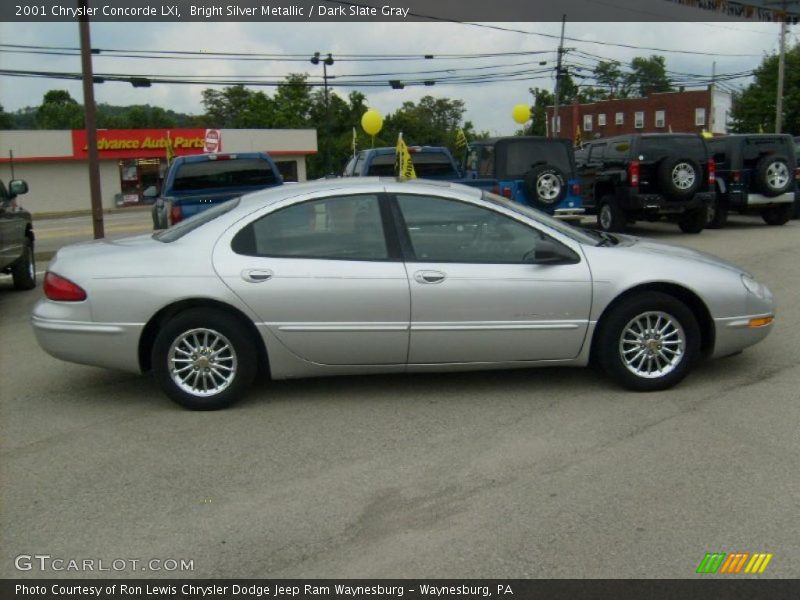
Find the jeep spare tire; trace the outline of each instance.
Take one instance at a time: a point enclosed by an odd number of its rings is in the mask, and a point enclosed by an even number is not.
[[[559,168],[551,165],[536,165],[525,175],[524,188],[529,202],[534,207],[547,212],[551,212],[565,199],[567,192],[567,184],[565,175]]]
[[[754,173],[756,189],[765,196],[774,197],[785,193],[789,190],[793,176],[788,165],[788,161],[785,156],[777,155],[769,155],[763,157],[757,162]]]
[[[667,196],[677,199],[691,198],[699,189],[702,183],[703,173],[701,166],[696,160],[688,158],[667,157],[660,164],[657,171],[657,179],[660,191]]]

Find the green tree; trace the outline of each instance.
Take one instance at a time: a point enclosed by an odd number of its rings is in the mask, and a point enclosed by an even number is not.
[[[84,127],[84,114],[83,107],[64,90],[50,90],[44,96],[43,101],[37,111],[37,126],[41,129],[78,129]]]
[[[732,113],[732,130],[739,133],[774,132],[777,92],[778,56],[774,54],[765,57],[755,72],[754,80],[739,94],[734,97]],[[787,50],[785,58],[785,65],[783,131],[800,136],[800,44],[796,44]]]
[[[663,56],[653,55],[648,58],[644,57],[637,57],[632,60],[630,66],[632,71],[627,77],[627,84],[630,88],[632,92],[639,96],[645,96],[652,93],[663,92],[667,92],[673,89],[671,80],[667,74],[665,59]]]
[[[600,61],[593,70],[594,79],[599,89],[600,99],[623,98],[627,98],[630,93],[630,85],[628,80],[623,74],[620,63],[616,61]]]
[[[11,114],[6,113],[2,105],[0,105],[0,129],[11,129],[13,125],[13,119]]]

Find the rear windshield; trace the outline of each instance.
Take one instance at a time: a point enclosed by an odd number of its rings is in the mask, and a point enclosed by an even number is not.
[[[645,157],[645,160],[655,160],[666,155],[678,155],[690,157],[699,160],[706,160],[708,154],[703,140],[698,136],[649,136],[641,138],[638,149],[639,153]]]
[[[455,170],[452,162],[448,155],[442,152],[420,152],[411,154],[412,161],[417,176],[421,178],[458,178],[458,174]],[[368,176],[395,176],[395,154],[381,154],[374,156],[367,173]]]
[[[199,162],[186,162],[179,166],[173,183],[172,190],[179,191],[206,190],[210,189],[253,186],[260,186],[264,187],[275,184],[279,181],[269,162],[256,158],[238,158],[226,160],[210,160]]]
[[[153,239],[165,243],[169,243],[179,239],[190,232],[226,213],[238,206],[240,199],[238,197],[222,203],[215,205],[180,222],[167,229],[158,231],[152,235]]]
[[[515,141],[497,146],[497,170],[496,177],[503,179],[522,179],[534,165],[542,163],[557,167],[569,178],[573,177],[573,151],[561,142],[555,143],[544,140],[525,140],[520,142]]]

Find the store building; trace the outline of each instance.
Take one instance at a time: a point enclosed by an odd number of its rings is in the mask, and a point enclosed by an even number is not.
[[[317,135],[314,129],[223,129],[178,128],[174,129],[141,129],[99,130],[97,143],[100,160],[100,173],[103,208],[133,206],[143,203],[143,191],[152,186],[160,189],[167,167],[168,146],[172,147],[175,156],[213,152],[230,153],[260,151],[268,152],[275,161],[286,181],[306,181],[306,157],[317,152]],[[26,180],[30,190],[23,200],[25,208],[35,214],[44,212],[85,210],[90,208],[88,165],[88,148],[85,130],[0,130],[0,171],[2,179],[9,180],[13,171],[15,177]]]
[[[634,133],[701,133],[705,131],[715,134],[726,134],[732,108],[732,96],[728,93],[710,86],[706,89],[656,93],[644,97],[604,100],[591,103],[559,106],[559,117],[554,119],[552,106],[547,108],[549,131],[553,131],[557,137],[575,138],[579,127],[582,140]]]

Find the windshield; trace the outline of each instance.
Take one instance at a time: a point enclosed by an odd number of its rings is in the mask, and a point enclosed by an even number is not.
[[[169,243],[179,239],[185,235],[235,208],[239,203],[241,197],[237,197],[196,214],[178,223],[167,229],[159,231],[153,234],[153,239],[165,243]]]
[[[541,211],[532,208],[509,200],[504,197],[488,192],[483,191],[482,198],[485,200],[501,206],[505,208],[533,219],[553,229],[577,242],[585,244],[596,245],[603,238],[595,232],[570,225],[551,216]]]

